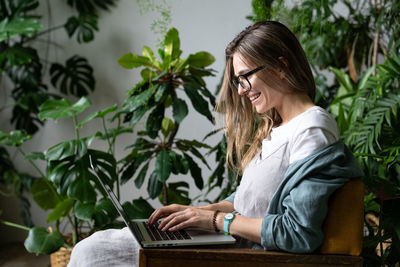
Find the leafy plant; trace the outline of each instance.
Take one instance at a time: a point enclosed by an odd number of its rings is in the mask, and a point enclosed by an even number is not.
[[[385,63],[378,66],[376,75],[372,76],[373,68],[366,72],[358,84],[354,84],[348,75],[337,69],[333,69],[341,86],[338,92],[347,92],[337,97],[331,106],[337,118],[339,127],[345,141],[359,158],[366,174],[363,180],[370,193],[365,198],[365,214],[373,214],[380,219],[378,224],[366,224],[369,229],[369,234],[365,239],[363,256],[374,264],[394,264],[400,260],[399,240],[400,236],[400,217],[395,210],[400,201],[400,128],[398,117],[400,109],[400,94],[399,90],[400,60],[394,53],[393,58],[387,58]]]
[[[40,177],[35,178],[30,190],[36,203],[43,209],[51,211],[47,218],[47,222],[56,222],[56,228],[53,232],[41,226],[29,227],[21,226],[8,222],[1,221],[8,225],[17,227],[30,231],[24,245],[29,252],[42,253],[50,253],[56,251],[62,246],[75,245],[85,232],[90,233],[97,229],[122,226],[115,221],[119,215],[91,171],[89,163],[89,155],[99,167],[102,180],[115,190],[118,198],[120,194],[117,162],[114,156],[114,149],[116,137],[121,134],[131,132],[131,129],[121,128],[119,116],[115,114],[114,119],[117,123],[116,128],[106,127],[106,117],[117,110],[117,105],[94,113],[88,116],[79,122],[78,117],[90,104],[89,100],[84,97],[74,104],[65,99],[55,100],[48,100],[41,105],[39,115],[40,120],[51,119],[56,121],[62,119],[71,119],[74,126],[75,138],[52,146],[44,152],[25,153],[20,146],[32,137],[20,131],[13,131],[9,133],[0,132],[0,144],[16,147],[24,156],[26,160],[34,166]],[[93,119],[102,119],[104,132],[98,132],[86,137],[81,137],[78,130]],[[60,231],[60,227],[65,220],[70,226],[72,235],[72,244],[67,244]],[[108,145],[107,151],[91,149],[90,146],[95,139],[106,141]],[[137,213],[138,203],[125,202],[124,205],[134,209],[137,216],[143,216],[143,212]],[[42,172],[35,161],[43,159],[46,163],[46,171]]]
[[[133,178],[137,188],[141,188],[147,179],[147,191],[152,199],[159,197],[163,204],[176,203],[187,204],[191,201],[188,196],[189,183],[185,182],[168,183],[171,174],[185,174],[190,173],[198,189],[202,189],[204,184],[201,169],[195,161],[194,157],[200,160],[205,166],[209,167],[199,149],[211,147],[196,140],[182,139],[176,137],[181,123],[187,115],[189,111],[187,104],[178,94],[178,90],[182,90],[190,100],[194,109],[213,123],[213,119],[209,105],[206,99],[214,106],[215,102],[214,96],[206,87],[203,77],[213,75],[213,70],[205,68],[214,62],[214,57],[205,51],[191,54],[186,58],[181,58],[180,42],[178,32],[175,28],[171,28],[165,36],[163,47],[158,49],[159,61],[148,46],[143,47],[142,55],[128,53],[119,58],[119,64],[128,69],[142,67],[141,74],[142,80],[134,86],[120,111],[125,115],[125,121],[134,126],[147,113],[146,130],[138,132],[139,137],[134,144],[130,145],[131,151],[122,161],[123,167],[121,183],[125,183]],[[151,160],[155,160],[155,169],[148,175],[148,168]],[[172,118],[166,117],[167,109],[172,109]]]
[[[7,77],[12,83],[11,95],[14,103],[11,121],[16,129],[23,130],[31,134],[37,132],[42,122],[38,118],[38,107],[48,99],[60,98],[57,94],[48,92],[49,85],[43,81],[44,71],[43,66],[49,61],[51,62],[50,73],[52,77],[51,84],[56,88],[60,89],[61,93],[74,95],[79,97],[86,96],[89,92],[94,90],[95,85],[92,70],[86,59],[76,55],[67,60],[65,67],[59,64],[41,56],[34,43],[42,35],[61,28],[65,28],[67,35],[72,38],[75,34],[78,42],[89,42],[93,40],[95,31],[98,31],[98,9],[109,10],[111,6],[115,5],[116,0],[76,1],[68,1],[67,3],[78,11],[78,16],[71,15],[64,24],[41,31],[42,27],[40,20],[43,16],[35,14],[39,6],[39,0],[26,0],[22,1],[6,0],[0,0],[0,64],[1,76]]]
[[[16,138],[23,133],[33,134],[38,131],[43,122],[39,117],[39,108],[47,99],[61,99],[59,94],[48,90],[50,83],[45,82],[43,77],[46,75],[44,66],[50,64],[51,85],[65,95],[84,96],[95,89],[95,82],[92,68],[86,59],[76,54],[67,60],[65,66],[42,55],[35,42],[50,32],[64,28],[69,37],[76,36],[77,42],[89,42],[94,39],[95,31],[99,30],[97,25],[99,9],[108,10],[115,4],[116,0],[76,1],[68,1],[69,5],[77,11],[77,15],[72,15],[61,25],[44,30],[41,23],[42,15],[37,14],[41,2],[37,0],[0,0],[0,79],[10,80],[11,88],[3,87],[12,100],[7,102],[13,104],[0,108],[1,111],[12,108],[10,121],[13,126],[20,131],[12,132],[18,135],[11,137]],[[29,227],[33,226],[29,211],[30,204],[24,196],[23,192],[32,190],[32,183],[36,178],[16,169],[9,157],[6,148],[0,147],[2,161],[0,161],[0,183],[5,185],[9,192],[1,192],[6,195],[13,192],[21,201],[24,224]],[[12,136],[2,136],[3,140]],[[20,144],[15,144],[20,151]],[[48,6],[52,1],[47,1]]]

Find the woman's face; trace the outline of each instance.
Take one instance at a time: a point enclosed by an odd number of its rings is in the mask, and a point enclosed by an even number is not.
[[[238,93],[248,98],[258,113],[264,113],[269,110],[273,108],[279,110],[283,95],[279,88],[272,88],[265,84],[265,82],[258,77],[263,74],[262,70],[247,77],[248,80],[251,84],[251,90],[245,91],[241,85],[238,86]],[[242,59],[238,53],[233,54],[233,63],[234,73],[236,77],[248,73],[259,66],[248,66]],[[275,81],[279,79],[275,73],[271,72],[271,77],[269,77]]]

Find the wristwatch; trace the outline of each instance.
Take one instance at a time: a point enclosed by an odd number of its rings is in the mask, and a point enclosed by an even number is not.
[[[224,217],[224,229],[225,235],[229,235],[230,234],[229,232],[229,228],[230,224],[233,220],[235,216],[235,213],[226,213]]]

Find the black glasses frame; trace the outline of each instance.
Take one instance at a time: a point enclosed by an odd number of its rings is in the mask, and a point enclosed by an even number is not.
[[[242,74],[232,80],[232,84],[239,90],[239,85],[246,91],[248,91],[252,89],[252,86],[249,80],[248,81],[248,77],[264,68],[266,66],[260,66],[244,74]],[[248,85],[244,84],[242,80],[240,80],[241,77],[245,79],[247,81]]]

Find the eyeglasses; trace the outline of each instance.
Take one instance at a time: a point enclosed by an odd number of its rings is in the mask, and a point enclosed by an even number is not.
[[[244,74],[239,75],[239,76],[234,78],[232,81],[233,86],[239,90],[239,85],[246,91],[247,91],[251,90],[252,86],[249,80],[248,81],[248,77],[257,72],[265,67],[266,66],[260,66]]]

